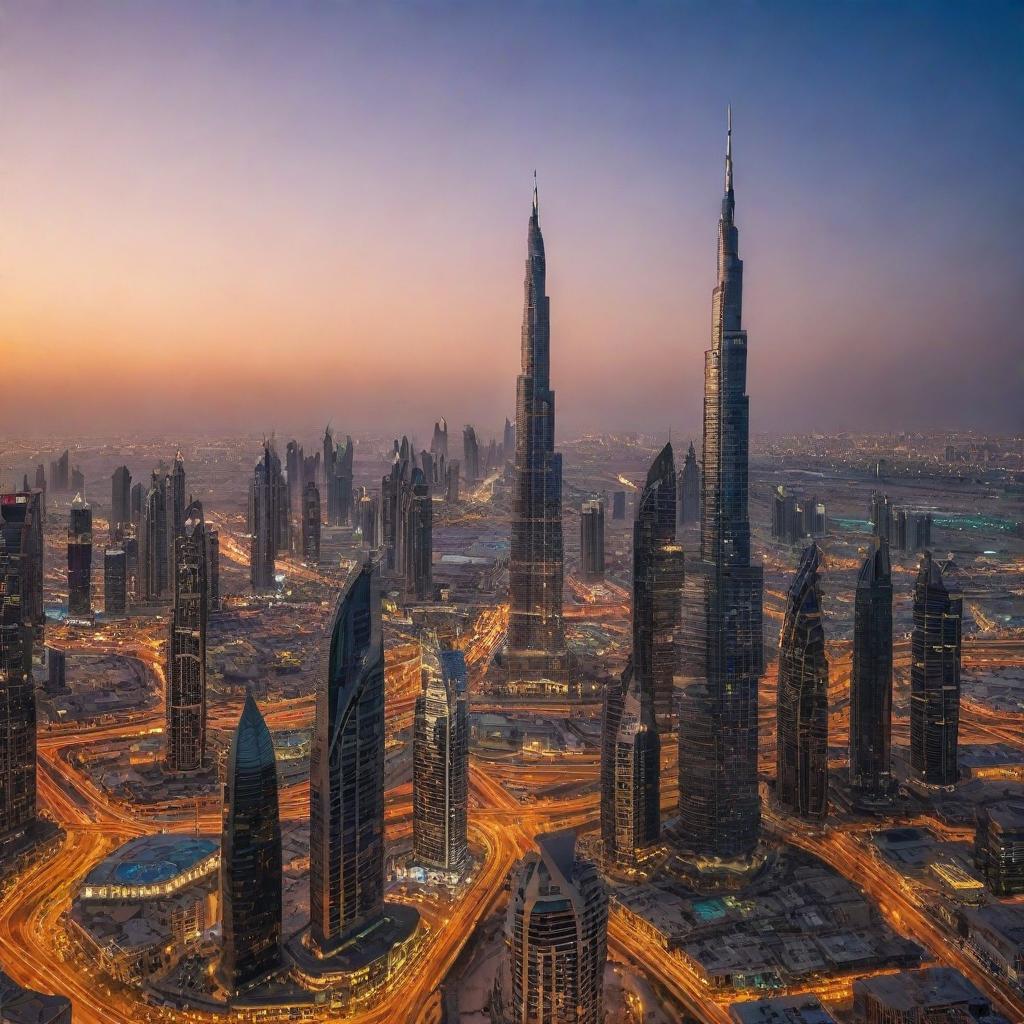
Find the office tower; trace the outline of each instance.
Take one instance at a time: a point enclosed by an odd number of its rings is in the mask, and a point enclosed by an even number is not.
[[[168,507],[168,490],[166,474],[153,470],[150,487],[145,497],[141,513],[139,538],[140,596],[145,601],[155,601],[167,599],[173,593],[173,581],[171,571],[172,552],[171,547],[170,526],[173,516]]]
[[[243,992],[275,971],[282,965],[282,847],[275,754],[271,734],[251,692],[247,691],[244,706],[230,745],[223,792],[220,891],[222,915],[222,948],[216,971],[219,982],[231,996]]]
[[[440,420],[435,422],[433,432],[430,449],[431,453],[436,457],[444,456],[446,460],[449,454],[448,443],[448,430],[446,421],[443,416]]]
[[[125,554],[126,592],[126,600],[135,600],[138,596],[138,579],[139,567],[138,544],[137,538],[130,533],[122,539],[120,546]],[[133,528],[129,527],[129,531]]]
[[[322,445],[323,458],[322,462],[323,480],[323,493],[327,494],[330,490],[330,482],[334,475],[334,464],[336,456],[336,449],[332,431],[329,424],[325,429]]]
[[[47,646],[45,650],[47,669],[47,679],[45,687],[47,693],[56,694],[63,692],[66,688],[66,655],[63,650]]]
[[[112,475],[112,487],[111,512],[109,526],[109,535],[111,540],[116,542],[122,540],[132,521],[131,506],[131,493],[132,489],[131,476],[127,466],[122,465],[116,469]]]
[[[166,735],[165,761],[169,772],[195,772],[203,767],[206,743],[206,644],[208,609],[207,553],[202,503],[194,501],[186,508],[182,536],[175,541],[175,589],[167,652]]]
[[[974,858],[975,865],[983,874],[989,889],[999,898],[1011,898],[1024,894],[1024,800],[1008,800],[982,806],[977,813]]]
[[[327,955],[380,917],[383,911],[384,863],[384,662],[379,574],[376,564],[368,562],[351,574],[339,597],[330,625],[324,660],[323,676],[318,690],[310,767],[310,889],[311,939],[315,950]]]
[[[302,448],[294,439],[287,442],[285,463],[288,504],[289,531],[292,547],[298,554],[301,550],[303,531],[302,525],[304,492],[303,473],[304,458]]]
[[[76,494],[71,506],[68,534],[68,611],[70,616],[88,616],[91,612],[92,516],[91,508],[80,494]]]
[[[470,425],[466,425],[464,429],[463,465],[464,469],[464,476],[468,484],[475,484],[480,478],[480,470],[479,447],[474,428]]]
[[[379,536],[380,501],[376,495],[371,495],[364,490],[358,504],[359,516],[359,527],[362,535],[363,545],[371,551],[378,546]]]
[[[815,498],[812,502],[813,513],[811,520],[810,535],[814,537],[824,537],[827,533],[827,520],[826,505]]]
[[[417,468],[412,471],[411,481],[404,494],[405,508],[403,518],[405,531],[404,540],[405,553],[403,558],[405,589],[408,599],[420,601],[429,600],[433,595],[432,574],[432,501],[430,488],[421,469]]]
[[[420,466],[427,484],[432,486],[436,481],[436,467],[434,459],[430,452],[424,449],[420,453],[419,458]]]
[[[923,555],[914,591],[911,648],[911,764],[926,784],[951,787],[958,779],[958,741],[961,653],[962,597],[950,592],[945,583],[941,567],[927,550]]]
[[[0,494],[0,530],[5,540],[9,556],[17,560],[17,577],[22,618],[31,625],[34,637],[39,643],[43,639],[45,620],[43,596],[43,518],[43,492],[37,489],[32,491]]]
[[[173,550],[174,541],[183,534],[186,511],[186,482],[183,455],[179,449],[175,455],[171,471],[169,475],[169,494],[172,538],[169,540]]]
[[[85,479],[80,467],[76,466],[71,470],[69,490],[76,493],[84,492],[85,488]]]
[[[50,486],[53,492],[59,494],[67,493],[71,486],[69,452],[66,448],[62,455],[56,460],[50,462]]]
[[[515,425],[506,417],[503,430],[502,451],[503,458],[505,462],[511,462],[515,456],[515,442],[516,432]]]
[[[890,760],[893,653],[892,584],[888,544],[876,538],[859,571],[855,596],[853,646],[850,691],[850,783],[865,796],[878,798],[891,791],[893,784]]]
[[[626,512],[626,495],[625,491],[614,491],[612,497],[612,516],[613,520],[625,520]]]
[[[544,245],[539,222],[538,196],[535,186],[528,233],[522,337],[522,370],[517,383],[517,420],[509,572],[510,614],[507,646],[504,657],[510,676],[521,678],[546,678],[556,681],[568,679],[568,660],[564,638],[562,596],[563,585],[562,488],[562,456],[554,451],[554,394],[549,381],[550,334],[549,299],[545,292],[546,270]]]
[[[327,481],[328,522],[332,525],[347,525],[350,520],[353,498],[353,477],[354,443],[351,436],[346,436],[344,447],[339,444],[331,456]],[[327,442],[325,437],[325,452]]]
[[[396,441],[391,472],[381,480],[381,518],[383,557],[382,568],[386,575],[403,578],[405,574],[407,505],[406,493],[410,486],[415,462],[408,440],[404,435],[400,444]]]
[[[208,611],[216,611],[221,609],[221,600],[219,584],[219,534],[217,530],[207,527],[205,531],[206,539],[207,567],[207,591]]]
[[[458,460],[454,460],[449,462],[446,469],[445,484],[445,495],[446,501],[450,504],[454,504],[458,503],[460,496],[460,464]]]
[[[469,860],[467,833],[468,801],[468,688],[466,663],[462,651],[439,648],[436,638],[422,645],[421,690],[416,699],[413,744],[413,854],[419,863],[447,872],[460,873]]]
[[[320,494],[315,482],[311,480],[306,483],[302,498],[301,522],[302,526],[302,554],[303,560],[314,565],[318,565],[320,557],[321,521]]]
[[[801,507],[794,495],[788,493],[783,485],[778,485],[775,489],[772,496],[772,510],[771,533],[772,539],[788,544],[796,544],[806,535],[803,525],[803,519]]]
[[[139,522],[141,517],[145,495],[142,481],[132,484],[130,491],[130,519],[136,528],[136,537],[139,533]]]
[[[501,455],[496,440],[493,438],[489,441],[484,462],[484,472],[482,476],[487,477],[497,470],[501,467]]]
[[[603,981],[607,952],[608,900],[604,885],[593,864],[575,856],[575,832],[567,830],[536,837],[539,853],[528,852],[513,869],[506,921],[506,940],[509,956],[509,1021],[550,1024],[603,1024]]]
[[[660,835],[660,742],[651,696],[642,692],[632,658],[619,682],[609,685],[605,694],[602,718],[600,774],[601,788],[600,817],[604,856],[609,863],[632,865],[639,850],[657,841]]]
[[[895,511],[893,546],[901,551],[909,553],[928,549],[931,545],[932,517],[931,513],[900,508]]]
[[[650,467],[643,490],[640,495],[634,527],[633,554],[633,668],[641,693],[650,700],[659,729],[666,731],[671,727],[674,711],[674,678],[679,670],[679,651],[676,634],[680,624],[682,591],[684,579],[684,552],[675,541],[676,507],[676,476],[671,445],[667,443]]]
[[[278,551],[276,532],[277,513],[275,501],[279,494],[276,485],[276,478],[279,474],[279,466],[270,443],[265,441],[263,456],[254,469],[254,478],[250,485],[249,508],[249,518],[251,538],[250,571],[250,583],[254,590],[268,590],[274,587],[275,564]]]
[[[821,550],[814,543],[804,550],[794,581],[789,588],[780,644],[777,697],[777,773],[776,796],[780,804],[794,814],[808,818],[824,818],[828,807],[828,667],[822,618],[819,572]]]
[[[758,788],[758,680],[763,670],[762,603],[763,579],[761,566],[751,562],[748,490],[749,401],[746,392],[747,336],[741,325],[743,263],[739,256],[735,211],[730,119],[726,158],[725,191],[719,225],[718,280],[713,293],[712,348],[705,353],[705,371],[700,560],[687,569],[687,582],[696,612],[694,641],[703,678],[685,688],[679,710],[679,829],[683,843],[705,862],[747,860],[755,851],[760,829],[760,806]]]
[[[104,612],[107,617],[124,615],[127,607],[127,558],[124,549],[106,549],[104,556]]]
[[[585,579],[594,581],[603,579],[605,568],[604,533],[604,503],[599,499],[584,501],[580,513],[580,560],[581,574]]]
[[[64,996],[43,994],[19,985],[0,969],[0,1019],[6,1024],[72,1024],[72,1006],[70,1000]]]
[[[681,526],[692,523],[698,523],[700,519],[700,472],[693,443],[691,440],[684,462],[683,468],[679,471],[678,480],[678,489],[677,524]]]
[[[7,848],[21,838],[36,820],[36,708],[32,669],[33,623],[24,599],[25,575],[34,571],[30,549],[33,515],[38,516],[38,497],[34,494],[3,494],[0,498],[0,861],[4,858]]]
[[[41,492],[41,510],[45,518],[47,484],[44,464],[37,464],[35,472],[35,482],[34,489]]]
[[[893,507],[888,496],[884,494],[873,492],[871,497],[870,514],[870,521],[872,525],[873,535],[887,542],[891,542],[894,538]]]

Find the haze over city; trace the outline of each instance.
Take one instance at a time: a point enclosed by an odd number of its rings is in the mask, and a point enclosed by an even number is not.
[[[1022,13],[1017,5],[910,5],[637,5],[61,4],[6,5],[0,41],[2,176],[0,207],[0,329],[7,372],[20,382],[4,402],[4,428],[24,435],[118,427],[179,433],[319,426],[343,409],[367,429],[408,430],[445,412],[456,421],[495,420],[512,413],[519,342],[521,237],[535,167],[551,261],[553,373],[560,386],[559,433],[606,428],[693,432],[699,423],[706,315],[726,104],[733,103],[748,275],[747,310],[759,327],[749,366],[761,383],[751,409],[753,431],[1019,426],[1024,278],[1018,240],[1022,219]]]

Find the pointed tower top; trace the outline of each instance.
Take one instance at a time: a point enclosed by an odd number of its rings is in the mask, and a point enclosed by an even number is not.
[[[730,193],[733,189],[733,173],[732,150],[732,119],[731,102],[727,109],[727,141],[725,165],[725,191]]]
[[[88,507],[87,503],[80,492],[77,492],[70,506],[75,509]]]
[[[532,205],[533,217],[539,217],[539,200],[537,178],[537,172],[534,168],[533,176],[534,182],[533,186]]]

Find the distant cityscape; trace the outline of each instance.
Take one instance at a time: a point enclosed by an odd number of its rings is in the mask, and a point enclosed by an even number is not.
[[[459,430],[442,417],[397,439],[373,436],[343,417],[304,437],[5,439],[0,463],[0,1020],[14,1024],[332,1020],[432,1024],[1015,1024],[1024,1011],[1024,437],[953,432],[769,437],[750,434],[748,341],[730,110],[701,425],[692,438],[599,433],[573,438],[557,433],[546,254],[536,179],[527,218],[521,358],[513,409]]]

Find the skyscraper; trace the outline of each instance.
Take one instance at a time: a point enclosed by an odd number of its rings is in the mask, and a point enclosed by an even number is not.
[[[406,517],[408,509],[406,495],[411,482],[415,459],[407,437],[403,436],[400,443],[396,441],[391,470],[388,476],[383,477],[381,484],[382,570],[386,576],[405,578],[406,539]]]
[[[170,527],[172,535],[169,542],[173,553],[174,541],[183,534],[186,511],[186,482],[183,455],[179,449],[175,455],[171,471],[169,475]]]
[[[608,900],[604,885],[593,864],[575,856],[575,833],[571,830],[537,836],[538,853],[528,852],[513,870],[506,921],[510,982],[508,996],[511,1021],[550,1024],[603,1024],[603,982],[607,951]]]
[[[220,882],[223,940],[216,974],[222,986],[234,996],[270,975],[281,965],[282,903],[282,853],[275,754],[271,735],[250,690],[230,746],[223,795]]]
[[[509,574],[510,584],[510,617],[504,663],[511,677],[519,678],[546,678],[556,681],[568,679],[568,661],[564,636],[562,600],[563,583],[562,486],[562,457],[554,451],[554,393],[549,384],[550,324],[549,299],[545,292],[546,268],[544,244],[539,223],[539,204],[535,185],[528,234],[522,338],[522,370],[517,383],[516,450],[512,504]]]
[[[958,777],[958,735],[960,694],[962,599],[947,588],[941,567],[934,561],[930,550],[923,555],[914,591],[911,649],[911,685],[910,718],[911,764],[926,784],[951,787]]]
[[[175,589],[167,652],[166,735],[165,759],[168,770],[174,772],[190,772],[203,768],[206,742],[206,642],[208,598],[205,527],[201,502],[194,501],[185,509],[182,536],[176,539],[175,566]]]
[[[21,838],[36,820],[36,702],[31,668],[33,637],[32,622],[23,597],[24,575],[33,571],[31,555],[32,502],[38,492],[22,493],[0,495],[0,860],[11,845]]]
[[[467,671],[463,651],[439,648],[436,639],[423,643],[420,694],[416,697],[413,748],[413,850],[418,863],[449,872],[461,872],[468,860],[467,824],[468,808],[468,731],[467,708],[468,694]]]
[[[423,601],[432,598],[432,501],[430,488],[421,469],[417,468],[412,471],[411,480],[403,495],[404,507],[403,521],[404,527],[404,555],[403,559],[406,596],[411,600]]]
[[[446,421],[443,416],[440,420],[435,422],[432,437],[430,451],[437,458],[443,456],[447,459],[449,453],[448,446],[448,430]]]
[[[269,441],[264,441],[263,456],[255,467],[253,480],[250,485],[249,510],[249,520],[251,537],[250,582],[254,590],[268,590],[274,587],[275,565],[278,549],[278,503],[282,495],[280,484],[280,463]]]
[[[319,564],[321,533],[321,511],[319,491],[314,481],[310,480],[306,483],[302,496],[301,512],[302,536],[302,557],[305,562],[315,565]]]
[[[891,790],[893,783],[890,760],[893,653],[892,585],[888,544],[876,538],[858,573],[855,597],[853,647],[850,692],[850,781],[855,788],[868,797],[882,797]]]
[[[379,541],[380,500],[377,496],[366,493],[365,489],[359,501],[359,525],[364,546],[370,550],[377,548]]]
[[[582,576],[590,581],[603,579],[605,568],[604,523],[604,503],[599,499],[584,501],[580,511],[580,568]]]
[[[115,549],[107,549],[104,554],[104,613],[107,617],[124,615],[127,607],[127,561],[125,551],[120,548]]]
[[[297,553],[301,553],[303,530],[302,524],[304,491],[303,472],[304,457],[302,448],[294,439],[287,442],[285,463],[288,506],[289,530],[292,548]]]
[[[474,427],[467,424],[464,428],[463,472],[467,483],[474,484],[480,479],[480,465],[479,446]]]
[[[814,543],[804,551],[794,580],[788,591],[780,645],[777,698],[777,800],[791,812],[804,818],[824,818],[828,808],[828,664],[826,656],[819,581],[820,549]]]
[[[217,530],[207,526],[205,530],[207,558],[207,579],[208,611],[216,611],[221,609],[221,600],[219,582],[219,534]]]
[[[719,223],[718,280],[713,293],[712,347],[705,353],[705,373],[700,560],[687,567],[687,588],[693,601],[698,634],[694,639],[703,678],[685,687],[679,711],[679,828],[682,841],[701,861],[745,861],[755,852],[760,830],[760,806],[758,790],[758,680],[763,670],[762,604],[763,576],[761,566],[751,564],[748,488],[749,401],[746,392],[747,336],[741,325],[743,263],[739,257],[735,210],[730,118],[725,166],[725,191]]]
[[[671,444],[666,444],[650,467],[643,490],[640,494],[634,526],[633,557],[633,668],[641,692],[649,698],[659,727],[664,731],[671,727],[674,710],[674,678],[679,670],[679,651],[676,634],[680,621],[684,566],[684,551],[675,541],[676,505],[676,475]]]
[[[124,536],[131,523],[131,493],[132,485],[130,472],[126,466],[122,465],[116,469],[112,475],[112,489],[111,512],[109,527],[109,536],[112,541],[120,541]]]
[[[506,417],[503,430],[502,449],[503,458],[506,463],[514,459],[515,455],[515,445],[516,429],[514,424]]]
[[[35,641],[42,642],[44,634],[45,616],[43,597],[43,540],[44,494],[40,489],[0,495],[0,531],[5,537],[9,554],[17,560],[16,576],[20,590],[21,617],[31,625]]]
[[[153,470],[150,487],[144,499],[140,519],[139,546],[139,580],[140,597],[146,601],[166,600],[173,592],[171,534],[172,513],[168,505],[168,478],[164,472]]]
[[[77,494],[71,505],[68,533],[68,611],[71,616],[88,616],[91,612],[92,515],[91,508],[81,495]]]
[[[340,595],[332,617],[324,655],[323,676],[318,689],[310,768],[310,904],[312,945],[326,955],[379,918],[383,912],[384,752],[384,663],[379,575],[376,565],[369,562],[353,572]]]
[[[344,447],[338,445],[330,460],[330,474],[327,479],[328,489],[327,499],[328,503],[328,520],[331,525],[347,525],[350,520],[353,498],[353,475],[354,443],[352,437],[347,435]]]
[[[700,472],[693,443],[691,441],[685,458],[683,468],[679,471],[678,520],[678,526],[699,522],[700,518],[700,493],[701,485]]]

